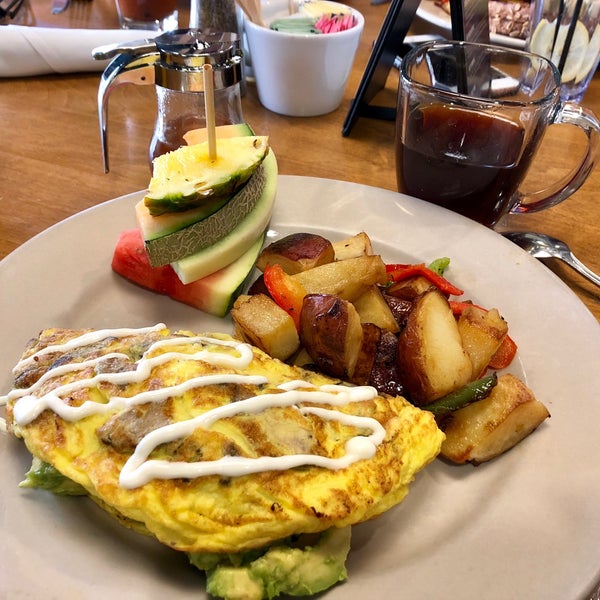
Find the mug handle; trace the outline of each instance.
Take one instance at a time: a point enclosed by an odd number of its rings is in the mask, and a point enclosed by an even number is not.
[[[526,194],[518,193],[517,201],[510,211],[511,214],[519,214],[535,212],[554,206],[566,199],[581,187],[597,163],[600,147],[600,123],[593,112],[575,103],[566,102],[559,105],[557,112],[551,124],[571,124],[580,128],[585,133],[587,140],[587,151],[580,164],[552,187],[539,191]]]

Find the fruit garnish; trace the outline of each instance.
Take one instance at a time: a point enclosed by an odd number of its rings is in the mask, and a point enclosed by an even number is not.
[[[595,65],[600,49],[600,25],[597,25],[591,40],[588,30],[581,21],[577,21],[561,73],[561,79],[563,83],[573,81],[577,83],[584,79]],[[537,26],[530,41],[530,51],[550,59],[555,65],[560,66],[562,56],[569,29],[569,24],[563,24],[557,27],[557,20],[550,22],[546,19],[542,19]]]

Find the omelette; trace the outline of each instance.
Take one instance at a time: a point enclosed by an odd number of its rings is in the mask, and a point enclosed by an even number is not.
[[[14,388],[5,396],[7,431],[22,439],[35,460],[49,466],[77,486],[124,525],[153,536],[176,551],[222,555],[256,550],[290,537],[340,529],[371,519],[402,501],[415,474],[436,457],[444,437],[431,414],[415,407],[401,397],[381,396],[371,386],[351,386],[321,374],[282,363],[250,345],[223,334],[197,334],[185,331],[173,332],[161,324],[146,328],[93,330],[47,329],[29,343],[14,370]]]

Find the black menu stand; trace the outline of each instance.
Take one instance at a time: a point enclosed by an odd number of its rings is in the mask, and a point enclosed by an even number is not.
[[[371,104],[376,94],[384,88],[390,71],[395,64],[398,58],[404,56],[411,47],[405,43],[406,36],[415,16],[421,0],[392,0],[376,41],[356,94],[352,101],[342,129],[342,136],[348,136],[358,118],[362,117],[395,121],[396,108],[375,105]],[[451,12],[453,35],[454,39],[464,39],[462,32],[462,0],[451,0],[452,7]]]

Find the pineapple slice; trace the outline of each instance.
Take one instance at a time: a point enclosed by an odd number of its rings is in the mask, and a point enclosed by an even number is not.
[[[156,158],[153,163],[153,173],[144,202],[152,216],[185,211],[232,196],[253,174],[269,152],[268,136],[244,136],[240,137],[218,139],[216,159],[210,160],[208,142],[189,146],[185,146]]]

